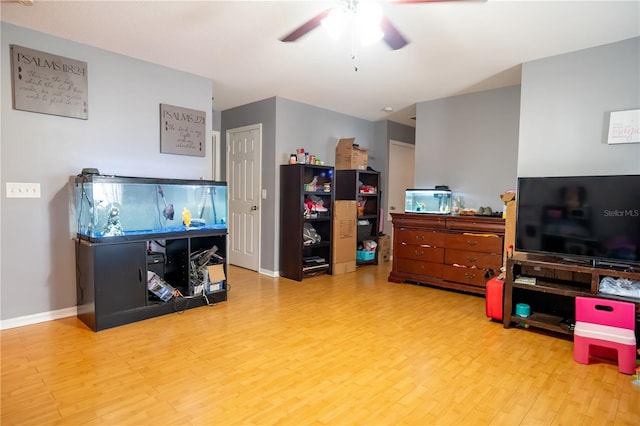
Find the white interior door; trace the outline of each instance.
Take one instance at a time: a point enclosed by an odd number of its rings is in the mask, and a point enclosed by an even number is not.
[[[389,187],[387,199],[387,219],[391,222],[391,217],[390,213],[400,213],[404,212],[404,203],[405,189],[414,187],[415,145],[392,140],[391,139],[389,151],[389,171],[388,183]],[[391,233],[391,239],[393,239],[393,233]]]
[[[262,128],[261,124],[228,130],[226,134],[227,148],[227,178],[229,198],[229,236],[228,259],[230,264],[256,271],[259,271],[260,221],[261,156],[261,142]]]

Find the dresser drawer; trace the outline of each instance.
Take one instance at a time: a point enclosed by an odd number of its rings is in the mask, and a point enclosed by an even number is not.
[[[402,243],[395,246],[394,257],[424,261],[429,262],[443,263],[444,259],[444,248],[436,248],[428,246],[426,247],[418,245],[407,245]]]
[[[446,228],[452,230],[456,230],[464,232],[493,233],[504,234],[505,230],[505,219],[494,217],[468,216],[461,216],[453,217],[451,216],[446,219]]]
[[[425,244],[436,247],[443,247],[446,239],[446,234],[436,231],[420,230],[409,228],[397,228],[395,234],[395,239],[396,243],[416,244],[420,245]]]
[[[405,259],[396,259],[397,269],[398,273],[406,273],[415,275],[419,275],[427,277],[442,278],[443,272],[443,265],[441,264]]]
[[[443,270],[443,278],[448,281],[458,282],[479,287],[486,287],[485,269],[457,267],[448,265],[444,265]]]
[[[468,234],[448,234],[445,243],[447,248],[450,249],[490,253],[494,253],[502,255],[503,243],[503,238],[500,236],[485,236],[466,233]]]
[[[393,226],[396,227],[423,228],[421,229],[430,228],[437,228],[444,229],[446,226],[446,220],[444,215],[423,214],[391,213]]]
[[[468,267],[475,266],[479,268],[499,270],[502,265],[502,255],[497,253],[488,253],[460,250],[447,249],[445,251],[445,263],[451,265],[456,264],[463,265]]]

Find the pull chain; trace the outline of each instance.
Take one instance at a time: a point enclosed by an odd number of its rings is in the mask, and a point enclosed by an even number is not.
[[[352,34],[351,59],[353,60],[354,66],[354,71],[357,72],[358,70],[357,59],[358,37],[358,33],[359,31],[357,27],[358,23],[357,24],[357,19],[354,19],[354,22]]]

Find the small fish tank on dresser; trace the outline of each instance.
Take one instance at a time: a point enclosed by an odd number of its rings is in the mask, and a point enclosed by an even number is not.
[[[212,181],[113,176],[88,173],[84,172],[75,178],[75,200],[72,229],[79,239],[94,242],[100,242],[141,239],[147,236],[154,238],[163,238],[185,234],[210,233],[216,230],[226,233],[227,225],[227,187],[225,182]]]
[[[407,189],[405,192],[405,213],[421,213],[444,214],[450,214],[452,205],[452,191],[445,187],[441,188],[437,188],[431,189]]]

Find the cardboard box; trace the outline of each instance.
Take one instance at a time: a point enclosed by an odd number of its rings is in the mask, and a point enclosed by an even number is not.
[[[332,273],[333,275],[355,271],[357,241],[356,234],[356,214],[357,208],[355,200],[340,200],[334,202],[333,211],[333,234]]]
[[[339,140],[336,146],[335,161],[335,169],[339,170],[350,169],[355,169],[366,170],[368,165],[368,149],[352,146],[356,138],[344,138]]]
[[[390,262],[390,235],[379,236],[378,245],[378,260],[384,262]]]
[[[357,267],[356,265],[356,261],[352,261],[339,263],[333,263],[332,268],[332,275],[337,275],[344,274],[352,272],[355,272]]]

